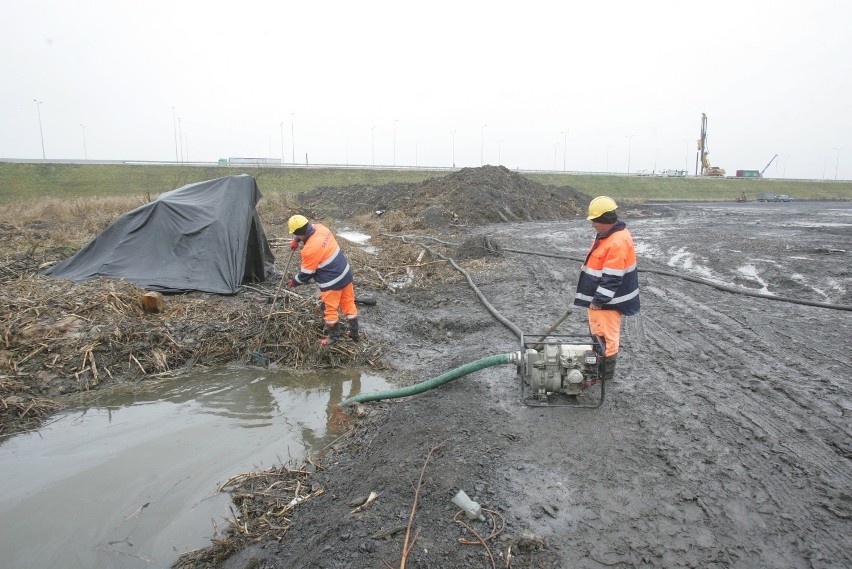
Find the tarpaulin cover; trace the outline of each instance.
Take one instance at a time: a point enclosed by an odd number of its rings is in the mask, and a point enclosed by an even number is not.
[[[135,209],[124,215],[73,256],[44,271],[44,275],[78,281],[100,278],[124,280],[145,289],[163,292],[201,291],[224,294],[235,294],[242,283],[265,280],[273,271],[274,259],[255,207],[261,196],[254,176],[237,175],[187,185],[162,194],[156,200]]]

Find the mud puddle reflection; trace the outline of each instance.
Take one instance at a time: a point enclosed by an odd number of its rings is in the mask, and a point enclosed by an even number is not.
[[[354,371],[293,376],[283,372],[253,369],[233,369],[192,376],[122,392],[98,393],[93,401],[62,413],[40,431],[15,436],[0,444],[0,548],[5,568],[117,568],[168,567],[182,552],[209,545],[214,522],[224,529],[223,517],[229,516],[229,495],[217,492],[219,485],[235,474],[300,460],[309,452],[316,453],[345,431],[348,416],[335,405],[342,399],[361,392],[389,389],[384,379]]]

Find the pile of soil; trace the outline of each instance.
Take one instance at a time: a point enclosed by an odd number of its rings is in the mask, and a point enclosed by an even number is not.
[[[315,211],[331,213],[339,218],[366,221],[374,217],[384,217],[391,220],[382,224],[391,231],[406,231],[422,229],[443,230],[502,222],[539,221],[574,218],[584,212],[590,198],[570,187],[545,186],[500,166],[485,166],[480,168],[465,168],[446,176],[429,179],[419,183],[387,184],[379,186],[359,185],[343,187],[323,187],[300,195],[299,200],[302,205]]]

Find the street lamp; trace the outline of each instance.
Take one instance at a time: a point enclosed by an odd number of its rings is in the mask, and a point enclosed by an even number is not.
[[[40,134],[43,159],[47,159],[45,154],[43,135],[42,124],[40,112],[40,106],[44,102],[33,99],[37,106],[37,111],[38,115],[39,125]]]
[[[455,168],[455,137],[456,131],[451,131],[452,139],[452,167]]]
[[[393,124],[393,166],[396,166],[396,123],[399,122],[398,119],[394,119]]]
[[[567,134],[571,131],[567,130],[562,132],[564,138],[563,142],[563,172],[567,171],[566,170],[566,164],[567,142]]]
[[[85,129],[85,125],[81,123],[80,125],[82,130],[82,135],[84,150],[84,160],[87,160],[87,150],[86,146]]]
[[[374,140],[374,134],[375,126],[371,127],[371,148],[372,162],[372,166],[375,167],[375,161]]]
[[[838,178],[839,155],[842,148],[834,148],[835,151],[837,155],[836,158],[835,171],[834,180],[836,181]]]
[[[284,125],[283,120],[280,124],[281,147],[281,165],[283,166],[285,162],[284,149],[284,134],[283,127]]]
[[[178,124],[178,132],[180,143],[180,161],[183,162],[183,141],[181,121],[181,117],[177,116]]]
[[[630,170],[631,150],[631,142],[632,138],[636,135],[629,135],[625,137],[627,139],[628,143],[628,153],[627,172],[628,176],[630,174]]]
[[[176,117],[175,107],[172,105],[173,117],[174,138],[175,142],[176,162],[177,163],[179,162],[178,145],[178,135]]]
[[[295,151],[294,128],[294,113],[291,113],[291,146],[292,144],[291,153],[291,157],[292,163],[295,167]]]
[[[481,160],[480,165],[483,166],[484,164],[484,130],[487,126],[487,124],[483,124],[481,128]]]

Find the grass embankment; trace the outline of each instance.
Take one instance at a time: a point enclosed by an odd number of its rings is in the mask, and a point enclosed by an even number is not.
[[[852,200],[852,182],[840,181],[795,180],[724,178],[612,176],[597,175],[548,174],[530,173],[528,177],[542,184],[569,185],[590,196],[605,195],[630,201],[662,200],[669,201],[733,201],[744,191],[749,201],[754,201],[759,192],[769,192],[775,194],[787,194],[797,200]]]
[[[382,185],[391,182],[416,182],[447,175],[451,171],[362,169],[348,168],[262,168],[173,165],[129,165],[0,163],[0,206],[30,201],[48,197],[63,200],[127,196],[151,196],[195,182],[231,175],[246,173],[256,176],[261,190],[266,197],[283,199],[290,194],[326,186],[346,186],[356,184]],[[617,199],[632,201],[661,200],[709,200],[732,201],[744,190],[749,200],[754,200],[758,192],[786,193],[797,200],[810,199],[852,200],[852,182],[776,180],[772,179],[686,178],[637,177],[551,173],[527,173],[522,175],[540,183],[561,186],[570,186],[588,195],[609,195]]]

